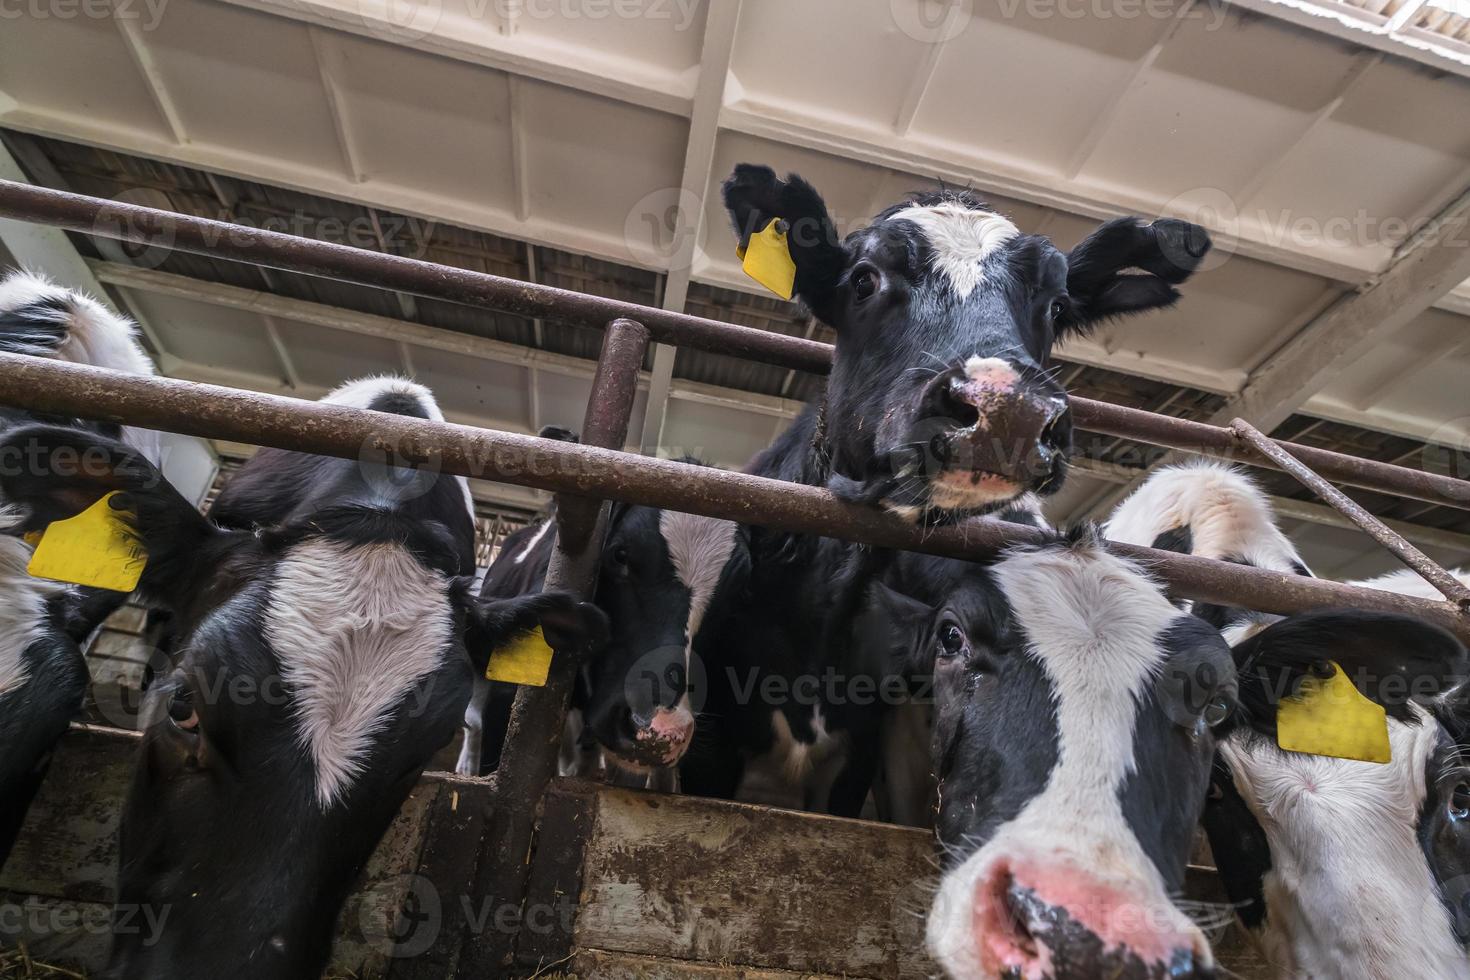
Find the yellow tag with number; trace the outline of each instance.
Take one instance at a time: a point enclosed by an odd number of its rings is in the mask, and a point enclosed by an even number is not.
[[[1333,662],[1333,676],[1325,679],[1314,676],[1303,678],[1297,696],[1282,699],[1278,706],[1277,729],[1279,748],[1294,752],[1383,764],[1390,763],[1392,756],[1385,709],[1360,693],[1338,664]]]
[[[744,273],[783,299],[791,300],[793,294],[796,267],[790,253],[786,231],[782,230],[780,219],[774,219],[762,230],[752,235],[747,246],[737,247],[737,256],[742,260]]]
[[[493,681],[540,687],[546,685],[554,652],[545,639],[542,630],[539,626],[509,645],[495,650],[491,655],[486,672],[486,678]]]
[[[51,523],[41,535],[28,566],[31,576],[80,585],[130,593],[137,587],[147,560],[119,513],[111,508],[109,502],[115,494],[109,493],[75,517]]]

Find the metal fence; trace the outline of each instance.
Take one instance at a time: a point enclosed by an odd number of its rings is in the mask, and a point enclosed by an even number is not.
[[[396,256],[0,180],[0,217],[388,289],[490,309],[606,330],[579,445],[170,379],[145,377],[18,355],[0,355],[0,404],[212,438],[349,458],[385,454],[400,463],[439,467],[444,472],[558,492],[559,545],[546,584],[590,595],[596,571],[605,500],[620,500],[886,547],[975,559],[1043,536],[1032,528],[992,521],[923,529],[873,508],[842,502],[823,489],[623,453],[641,366],[651,340],[819,374],[829,371],[833,352],[827,344]],[[1141,560],[1179,596],[1285,614],[1329,605],[1418,614],[1470,640],[1470,590],[1330,485],[1337,483],[1470,510],[1470,481],[1270,439],[1239,419],[1228,429],[1073,397],[1074,423],[1080,429],[1290,472],[1439,588],[1448,601],[1433,601],[1134,546],[1113,545],[1118,554]],[[537,801],[555,772],[560,734],[576,665],[559,657],[546,686],[519,691],[494,793],[488,841],[475,873],[477,893],[516,901],[524,892]],[[511,938],[465,949],[491,976],[511,957]]]

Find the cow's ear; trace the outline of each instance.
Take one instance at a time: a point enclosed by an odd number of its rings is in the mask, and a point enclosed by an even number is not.
[[[569,592],[553,591],[504,599],[466,598],[468,606],[466,645],[472,662],[481,673],[495,650],[511,645],[539,626],[545,639],[554,650],[579,656],[599,649],[606,643],[608,635],[608,618],[593,604],[580,601]]]
[[[763,230],[776,218],[784,223],[789,250],[796,269],[794,292],[817,317],[830,324],[830,306],[845,264],[845,254],[825,204],[815,189],[798,175],[790,174],[782,181],[770,167],[744,163],[737,165],[722,187],[723,199],[741,247],[748,245],[752,235]]]
[[[151,598],[170,605],[180,600],[218,557],[214,546],[228,535],[203,517],[195,506],[182,496],[142,454],[118,441],[79,429],[31,424],[10,430],[0,440],[0,496],[16,515],[20,530],[42,531],[53,522],[74,517],[111,493],[117,494],[107,503],[132,530],[147,559],[139,589]]]
[[[1302,679],[1314,671],[1328,672],[1327,662],[1336,662],[1362,695],[1383,706],[1391,716],[1404,721],[1413,718],[1412,704],[1433,705],[1466,679],[1467,649],[1448,631],[1415,617],[1400,614],[1355,610],[1327,610],[1290,616],[1271,625],[1237,644],[1232,651],[1239,672],[1240,698],[1254,728],[1274,735],[1276,707],[1282,698],[1295,694]]]
[[[862,611],[854,620],[853,643],[860,663],[878,676],[928,673],[932,668],[932,655],[926,650],[924,641],[935,610],[932,606],[899,592],[880,582],[875,582],[868,588],[868,599]]]
[[[1067,290],[1072,309],[1062,331],[1083,332],[1108,319],[1170,306],[1180,297],[1176,287],[1196,271],[1211,247],[1210,237],[1203,227],[1177,219],[1160,219],[1150,224],[1133,217],[1110,220],[1076,246],[1068,255]]]

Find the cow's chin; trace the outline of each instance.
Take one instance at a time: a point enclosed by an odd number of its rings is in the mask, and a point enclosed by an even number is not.
[[[647,776],[660,770],[671,768],[677,765],[683,753],[659,755],[650,752],[646,749],[635,753],[624,747],[613,749],[603,745],[602,750],[608,764],[626,772]]]
[[[949,512],[967,514],[982,513],[995,510],[1019,497],[1027,491],[1027,487],[1011,479],[983,471],[943,471],[928,483],[928,501],[922,505],[885,502],[886,509],[909,521],[918,522],[928,512]]]

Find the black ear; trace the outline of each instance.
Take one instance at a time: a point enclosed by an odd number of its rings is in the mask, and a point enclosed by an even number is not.
[[[825,204],[815,189],[798,175],[790,174],[782,181],[770,167],[744,163],[737,165],[722,187],[723,199],[741,245],[747,245],[752,235],[762,230],[775,218],[785,222],[791,255],[796,267],[795,293],[816,316],[830,324],[830,304],[845,264],[845,254]]]
[[[897,591],[876,580],[868,589],[867,600],[858,616],[854,618],[852,641],[859,663],[877,676],[927,674],[932,670],[932,655],[923,647],[928,626],[935,612],[933,607]]]
[[[1442,628],[1408,615],[1354,610],[1327,610],[1294,615],[1271,625],[1236,645],[1232,652],[1239,671],[1241,702],[1255,728],[1269,734],[1275,733],[1275,710],[1280,699],[1294,694],[1301,679],[1328,661],[1335,661],[1363,695],[1386,708],[1390,716],[1406,721],[1414,716],[1410,704],[1430,705],[1464,681],[1468,665],[1466,648],[1454,636]]]
[[[608,618],[593,604],[579,601],[571,593],[553,591],[504,599],[469,598],[466,644],[473,663],[482,672],[493,650],[509,645],[540,625],[547,642],[555,651],[578,654],[595,651],[606,643],[608,635]]]
[[[1211,247],[1211,239],[1203,227],[1176,219],[1160,219],[1148,225],[1138,218],[1128,217],[1109,220],[1068,254],[1067,292],[1072,302],[1071,328],[1083,331],[1108,318],[1133,314],[1172,305],[1180,296],[1176,287],[1196,271]]]
[[[554,425],[542,426],[538,433],[539,438],[548,439],[575,444],[580,442],[578,432],[567,427]]]
[[[127,519],[148,559],[139,589],[154,599],[171,604],[187,593],[217,559],[214,546],[229,533],[220,531],[180,494],[144,456],[123,443],[91,432],[56,426],[33,425],[14,428],[0,437],[0,498],[24,513],[20,530],[42,530],[52,522],[76,516],[110,492],[119,492],[110,503],[116,511],[133,515]]]

